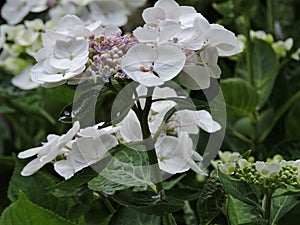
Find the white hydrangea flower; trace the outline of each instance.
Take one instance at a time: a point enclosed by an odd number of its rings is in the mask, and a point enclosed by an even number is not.
[[[175,77],[182,69],[184,65],[185,61],[185,56],[183,52],[179,49],[175,47],[171,46],[160,46],[153,48],[150,46],[142,44],[137,44],[129,49],[127,53],[122,60],[122,69],[129,77],[143,85],[148,86],[155,86],[162,85],[166,81],[168,81]]]
[[[42,142],[43,146],[29,149],[18,154],[18,158],[25,159],[23,158],[28,158],[36,155],[36,158],[31,161],[25,166],[21,172],[22,176],[27,176],[31,175],[35,173],[46,164],[50,162],[58,156],[66,152],[65,148],[64,150],[65,145],[73,139],[75,135],[78,131],[80,127],[79,122],[75,122],[70,130],[65,134],[61,136],[55,135],[56,134],[51,134],[47,136],[47,141],[49,142],[43,143]]]
[[[88,59],[89,49],[88,41],[84,39],[84,36],[89,35],[91,31],[88,27],[85,27],[82,21],[76,16],[67,15],[61,19],[55,29],[47,30],[43,37],[43,48],[38,51],[35,55],[36,62],[38,63],[32,67],[31,74],[32,80],[46,87],[50,87],[60,85],[64,83],[69,79],[74,77],[82,73],[86,67],[85,65]],[[93,26],[93,29],[98,29],[99,26]]]
[[[194,170],[197,174],[207,175],[200,167],[195,161],[201,162],[202,158],[197,152],[193,150],[193,144],[192,140],[186,132],[181,132],[178,137],[169,136],[165,136],[161,138],[155,143],[155,147],[158,158],[158,162],[160,169],[166,172],[171,174],[182,173],[190,169]]]
[[[88,59],[88,48],[89,46],[87,40],[78,40],[74,39],[67,41],[57,40],[54,47],[51,55],[47,57],[48,52],[42,51],[46,54],[41,56],[42,50],[39,51],[39,57],[46,58],[46,59],[39,62],[32,68],[31,72],[31,76],[32,80],[44,86],[55,85],[59,85],[66,82],[67,80],[76,76],[83,72],[86,67],[85,65]]]
[[[44,11],[48,8],[47,4],[47,0],[7,0],[3,6],[1,10],[1,16],[10,24],[16,24],[22,21],[26,15],[30,12],[35,12],[35,13]]]
[[[283,166],[279,163],[274,162],[268,163],[266,163],[261,161],[257,161],[255,164],[256,170],[264,177],[271,178],[279,174],[280,171],[282,167]]]
[[[104,157],[108,150],[112,148],[118,144],[117,138],[111,134],[108,133],[103,130],[98,130],[97,125],[93,127],[88,127],[79,131],[78,135],[82,137],[80,137],[75,140],[72,146],[72,150],[69,151],[65,160],[61,160],[55,163],[54,166],[55,171],[66,179],[70,178],[77,172],[99,161]]]

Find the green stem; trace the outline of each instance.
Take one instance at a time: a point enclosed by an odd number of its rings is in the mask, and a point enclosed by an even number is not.
[[[266,197],[264,217],[268,222],[268,225],[269,225],[271,221],[270,222],[271,217],[270,219],[271,213],[271,205],[273,190],[269,189],[267,189],[266,192],[265,197]]]
[[[248,16],[244,15],[243,17],[245,26],[245,33],[247,46],[246,57],[247,64],[248,78],[249,81],[254,88],[256,88],[254,77],[253,69],[252,54],[252,44],[250,32],[251,28],[251,25],[250,20]]]
[[[253,68],[252,53],[252,42],[250,33],[251,29],[251,22],[248,16],[246,15],[243,16],[245,27],[245,34],[247,41],[246,40],[247,44],[246,58],[248,75],[248,80],[252,86],[253,87],[257,90],[257,87],[255,81]],[[257,117],[256,112],[254,112],[251,119],[251,122],[253,126],[254,130],[254,136],[251,142],[251,149],[254,154],[256,152],[257,132]]]
[[[158,193],[163,190],[163,186],[161,180],[162,180],[161,175],[160,169],[158,163],[157,157],[154,145],[154,141],[151,135],[151,134],[148,122],[148,118],[152,103],[152,96],[154,89],[155,88],[148,88],[148,91],[144,108],[141,112],[137,112],[139,108],[133,108],[139,120],[142,131],[143,140],[144,140],[146,147],[149,163],[152,169],[152,173],[154,180],[156,188],[156,192]]]
[[[273,10],[273,6],[272,1],[274,0],[266,0],[267,12],[267,19],[269,31],[273,34],[274,34],[274,23]]]
[[[116,210],[115,209],[111,203],[108,198],[101,193],[100,194],[101,198],[103,201],[105,205],[110,212],[111,213],[113,214]]]

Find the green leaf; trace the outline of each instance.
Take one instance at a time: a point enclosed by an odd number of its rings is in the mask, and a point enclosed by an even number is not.
[[[298,91],[291,97],[278,109],[277,110],[270,123],[266,126],[264,131],[262,135],[261,134],[260,138],[261,143],[269,135],[273,128],[281,117],[285,114],[287,110],[291,107],[297,102],[300,100],[300,91]]]
[[[186,225],[191,225],[198,224],[198,222],[196,214],[188,201],[185,201],[184,204],[184,209],[183,207],[184,215],[184,220]]]
[[[163,216],[163,225],[177,225],[176,221],[173,215],[171,214],[167,214],[169,215]]]
[[[86,184],[94,178],[98,176],[98,172],[103,170],[111,160],[111,155],[113,155],[117,153],[118,152],[125,150],[127,147],[123,145],[118,145],[113,148],[109,150],[109,155],[104,158],[90,167],[85,168],[74,175],[74,176],[67,180],[61,182],[55,185],[48,187],[49,190],[60,189],[72,189],[80,187]]]
[[[245,135],[252,138],[254,137],[255,129],[253,126],[249,117],[243,117],[235,122],[234,127],[236,131]]]
[[[89,189],[102,192],[108,195],[113,195],[117,191],[128,189],[130,186],[118,183],[106,178],[100,175],[99,175],[87,183],[89,184],[88,185]]]
[[[234,18],[234,12],[233,14],[234,5],[232,1],[224,1],[226,2],[218,3],[213,3],[213,8],[218,12],[225,17],[229,17]]]
[[[225,193],[221,183],[216,173],[212,173],[210,177],[206,182],[203,188],[198,201],[197,204],[197,212],[200,220],[200,224],[203,225],[210,224],[213,219],[220,213],[222,208],[225,203],[226,198],[225,197]]]
[[[257,95],[255,89],[248,84],[245,80],[238,78],[229,78],[222,81],[221,82],[221,88],[225,99],[228,116],[229,117],[236,117],[247,116],[251,117],[254,112],[256,107],[258,103]]]
[[[294,207],[300,202],[297,198],[296,196],[287,196],[289,195],[285,196],[273,198],[272,197],[271,210],[271,225],[274,225],[277,221]],[[279,195],[284,193],[286,191],[282,189],[277,189],[274,193],[273,195]]]
[[[230,224],[231,225],[263,225],[268,223],[264,220],[263,220],[259,212],[255,206],[247,204],[231,196],[228,196],[227,203],[227,214]]]
[[[246,0],[234,0],[234,11],[236,16],[240,15],[244,15],[245,14],[250,17],[254,17],[252,16],[256,15],[257,9],[258,9],[260,5],[259,4],[259,0],[250,0],[252,1]]]
[[[60,114],[59,119],[59,121],[66,123],[72,123],[72,121],[77,121],[83,118],[84,118],[91,113],[95,113],[95,108],[99,93],[99,90],[92,89],[88,89],[88,91],[84,91],[83,93],[77,92],[74,98],[73,103],[65,107]]]
[[[170,190],[183,179],[186,175],[187,174],[184,174],[180,176],[175,179],[173,179],[169,181],[164,181],[163,184],[163,189],[166,190]]]
[[[74,224],[48,210],[41,207],[31,202],[26,196],[23,192],[20,192],[18,200],[5,209],[1,217],[0,225],[39,225],[43,224],[56,225],[74,225]]]
[[[258,205],[256,197],[250,186],[245,182],[230,179],[228,176],[219,171],[218,173],[219,177],[224,189],[227,193],[231,195],[235,198],[245,203],[256,206]]]
[[[286,116],[285,125],[285,132],[288,138],[300,140],[300,132],[299,134],[300,126],[300,122],[299,118],[300,112],[300,101],[294,104]]]
[[[12,176],[9,185],[8,192],[8,196],[11,201],[14,202],[19,198],[19,193],[21,189],[32,202],[42,207],[50,210],[64,217],[66,217],[69,207],[75,204],[74,200],[71,198],[67,198],[61,199],[54,196],[48,193],[47,187],[55,185],[55,180],[50,177],[44,173],[40,172],[28,177],[23,177],[20,173],[24,165],[19,162],[21,161],[16,160],[16,165]]]
[[[89,167],[87,167],[77,173],[72,177],[70,179],[62,181],[63,182],[58,183],[47,188],[48,190],[61,189],[72,189],[80,187],[84,185],[90,181],[92,179],[98,175],[98,174],[93,168]]]
[[[269,43],[259,39],[253,39],[251,47],[252,53],[252,64],[254,79],[254,84],[258,94],[259,100],[259,107],[261,108],[268,100],[273,88],[275,80],[278,74],[279,70],[279,65],[278,60],[276,54]],[[243,57],[237,65],[236,71],[238,76],[247,79],[248,75],[245,59]]]
[[[135,149],[122,146],[119,147],[123,150],[115,153],[109,162],[101,172],[98,177],[95,178],[88,183],[90,189],[98,191],[101,191],[112,194],[116,191],[126,189],[129,187],[134,187],[139,186],[143,187],[148,186],[155,190],[155,186],[151,180],[151,168],[148,163],[148,157],[147,152],[143,150],[143,146],[135,146]],[[105,180],[109,180],[108,184]]]
[[[174,188],[168,191],[166,191],[166,195],[174,197],[174,198],[186,201],[186,200],[189,201],[195,200],[199,198],[200,192],[201,190],[197,188],[198,189],[188,187],[184,187],[182,188]]]
[[[126,225],[159,225],[161,224],[161,220],[159,216],[145,214],[140,212],[138,212],[129,208],[124,207],[120,207],[116,213],[114,215],[111,221],[110,225],[121,225],[119,224]]]
[[[151,214],[155,215],[162,216],[166,215],[170,213],[175,212],[183,208],[184,204],[184,202],[180,200],[170,197],[167,196],[165,199],[161,200],[156,196],[155,197],[153,192],[135,192],[128,190],[116,194],[111,197],[119,204],[147,214]]]
[[[294,140],[285,140],[274,146],[270,153],[270,156],[272,156],[276,154],[280,154],[287,160],[296,160],[300,158],[300,151],[299,153],[300,145],[300,141]]]

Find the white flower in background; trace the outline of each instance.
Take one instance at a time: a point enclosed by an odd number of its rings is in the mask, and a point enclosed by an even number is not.
[[[175,77],[182,69],[184,65],[185,61],[185,56],[183,52],[179,49],[175,47],[171,46],[158,46],[154,48],[150,46],[142,44],[137,44],[129,49],[127,53],[122,60],[122,69],[129,77],[143,85],[148,86],[155,86],[162,85],[166,81],[168,81]]]
[[[112,1],[104,0],[102,1],[93,1],[89,6],[90,10],[90,14],[94,21],[100,20],[101,21],[103,25],[112,25],[121,26],[127,23],[127,17],[130,13],[130,11],[126,8],[122,2],[123,1]]]
[[[31,161],[25,166],[21,172],[22,176],[27,176],[31,175],[35,173],[46,164],[50,162],[56,158],[58,156],[68,151],[64,148],[68,142],[72,140],[79,129],[79,122],[75,122],[70,130],[65,134],[61,136],[55,135],[56,134],[51,134],[47,136],[47,142],[43,144],[42,142],[43,146],[29,149],[18,154],[18,158],[25,159],[23,158],[28,158],[36,155],[36,158]]]
[[[37,57],[38,63],[31,69],[31,77],[33,81],[39,83],[43,86],[56,86],[65,83],[69,79],[74,77],[80,74],[84,71],[86,67],[85,65],[88,59],[88,50],[89,46],[87,40],[80,40],[72,39],[68,41],[57,40],[50,56],[48,56],[49,52],[43,51],[44,55],[42,55],[41,49],[38,54],[42,59],[47,58],[44,60],[40,60]]]
[[[82,73],[86,67],[85,65],[88,59],[89,49],[88,41],[84,39],[84,35],[89,35],[91,31],[87,28],[79,18],[75,16],[67,15],[61,19],[55,29],[47,30],[43,37],[43,48],[36,53],[35,58],[38,63],[31,69],[31,76],[32,80],[46,87],[50,87],[60,85],[64,83],[69,79],[74,77]]]
[[[102,130],[98,130],[96,125],[93,127],[88,127],[79,131],[78,135],[82,137],[80,137],[75,140],[72,146],[72,150],[67,154],[66,160],[61,160],[55,163],[54,166],[55,171],[66,179],[68,179],[74,175],[77,172],[90,165],[99,161],[104,157],[108,150],[112,148],[118,144],[118,141],[116,137]]]
[[[260,161],[258,161],[255,163],[255,167],[258,172],[264,177],[271,178],[279,174],[280,171],[282,167],[283,166],[279,163],[274,162],[268,163],[267,163]]]
[[[158,159],[158,163],[161,170],[171,174],[182,173],[190,169],[194,170],[197,173],[204,175],[206,174],[195,161],[201,162],[202,158],[193,148],[193,144],[192,140],[186,132],[181,132],[178,137],[169,136],[165,136],[161,138],[155,143],[155,147]]]
[[[41,12],[47,9],[48,8],[47,4],[47,0],[7,0],[3,6],[1,10],[1,16],[10,24],[16,24],[22,21],[26,15],[30,12],[32,12],[36,13]]]
[[[240,159],[241,158],[242,158],[241,154],[237,152],[223,151],[225,152],[219,151],[218,153],[219,157],[221,160],[221,161],[225,163],[226,162],[234,162]]]
[[[21,89],[25,90],[29,90],[34,89],[40,86],[41,85],[37,83],[32,81],[31,78],[30,73],[32,66],[28,66],[18,75],[12,78],[11,83],[15,86]]]

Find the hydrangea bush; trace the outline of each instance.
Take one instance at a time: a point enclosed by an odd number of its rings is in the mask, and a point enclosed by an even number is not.
[[[0,161],[4,170],[4,185],[0,193],[4,200],[1,209],[0,225],[33,224],[49,223],[54,225],[65,224],[82,225],[103,224],[267,224],[292,224],[293,214],[299,209],[300,165],[297,151],[299,147],[299,91],[298,66],[300,38],[288,25],[298,17],[293,12],[296,3],[288,3],[280,10],[276,7],[280,0],[266,1],[226,0],[208,5],[169,0],[159,0],[146,6],[144,0],[122,1],[76,0],[44,1],[8,0],[1,7],[1,15],[4,21],[0,28],[0,67],[1,71],[0,102],[0,126],[4,132],[0,139]],[[140,6],[142,10],[140,26],[129,32],[124,27]],[[209,15],[206,10],[214,10],[214,14]]]

